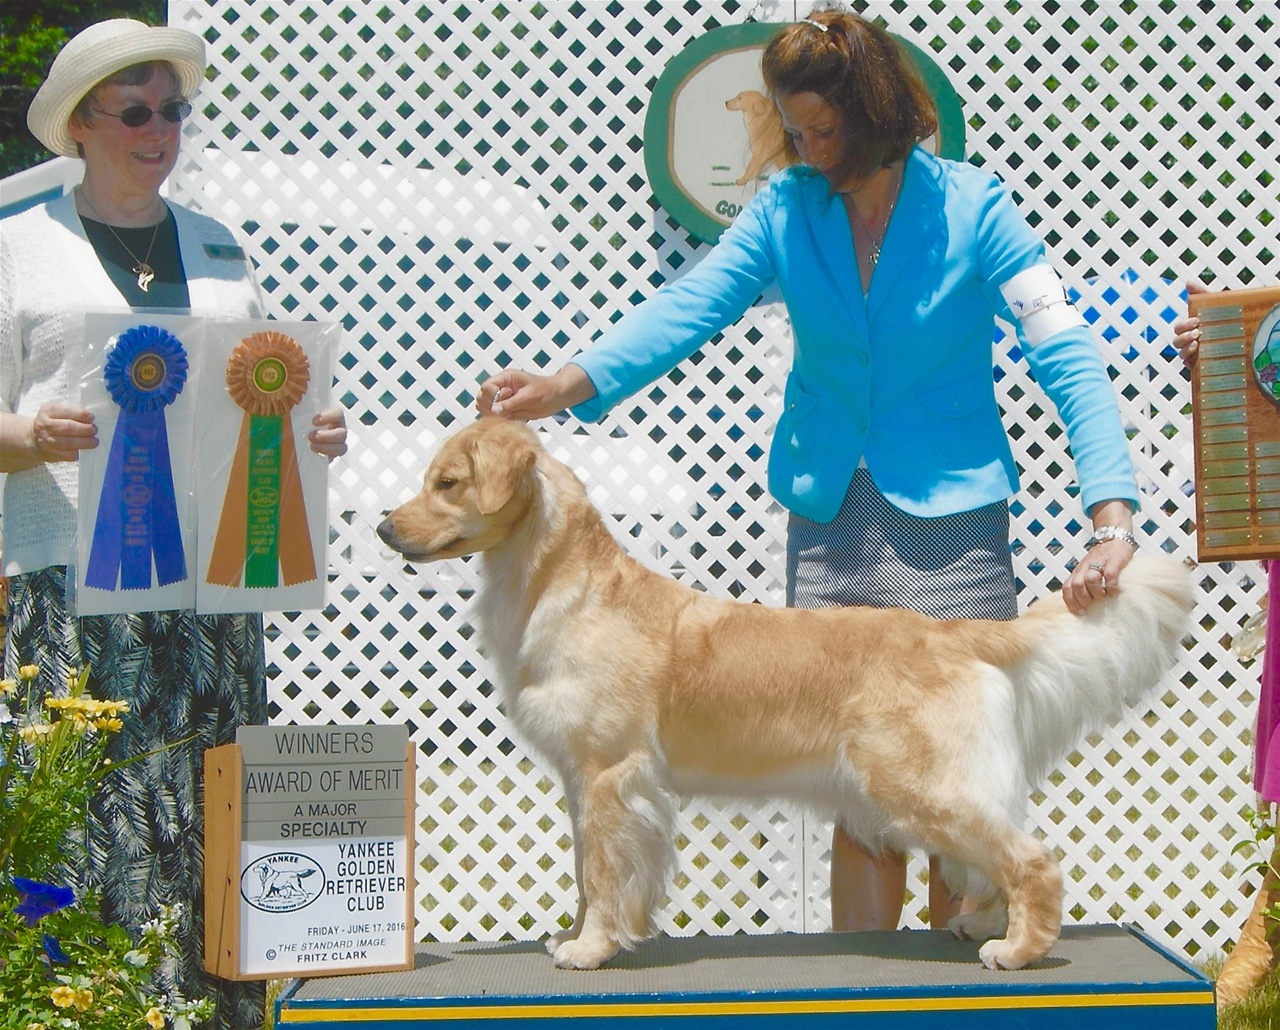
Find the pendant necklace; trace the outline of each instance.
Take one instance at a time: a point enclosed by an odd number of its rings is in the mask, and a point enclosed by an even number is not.
[[[849,205],[859,225],[870,244],[868,255],[869,263],[873,269],[878,265],[882,245],[900,193],[901,183],[901,178],[895,189],[881,230],[878,236],[873,236],[867,224],[858,210],[853,194],[849,194]]]
[[[149,286],[156,276],[149,262],[159,229],[165,218],[155,224],[145,257],[140,260],[120,236],[114,227],[99,216],[98,217],[129,256],[135,263],[130,272],[137,276],[137,285],[145,293],[149,292]],[[79,196],[96,216],[96,209],[81,190]]]

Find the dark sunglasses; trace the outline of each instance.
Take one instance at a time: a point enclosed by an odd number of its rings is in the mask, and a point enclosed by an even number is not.
[[[167,122],[177,124],[192,113],[192,105],[186,101],[169,101],[162,104],[157,111],[143,105],[130,106],[117,115],[97,107],[97,112],[118,119],[126,126],[132,128],[139,128],[149,123],[153,115],[158,114]]]

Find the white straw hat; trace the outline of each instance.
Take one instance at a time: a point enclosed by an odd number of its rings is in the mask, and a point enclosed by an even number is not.
[[[54,153],[69,157],[78,157],[77,145],[68,132],[68,122],[75,107],[95,86],[118,71],[135,64],[164,60],[171,64],[177,76],[179,90],[185,99],[194,96],[203,80],[205,68],[205,48],[203,40],[194,33],[184,29],[149,26],[133,19],[111,19],[89,26],[66,43],[54,61],[45,80],[28,107],[27,123],[32,134]]]

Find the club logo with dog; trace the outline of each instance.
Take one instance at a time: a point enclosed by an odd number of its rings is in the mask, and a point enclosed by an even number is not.
[[[292,912],[307,907],[324,893],[326,877],[323,869],[315,860],[306,855],[290,852],[280,852],[265,856],[249,864],[243,871],[241,877],[241,895],[248,904],[261,911],[277,913]]]

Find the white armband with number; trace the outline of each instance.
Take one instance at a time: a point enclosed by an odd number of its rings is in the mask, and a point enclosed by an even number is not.
[[[1049,264],[1037,264],[1017,274],[999,287],[1003,297],[1022,327],[1028,344],[1033,346],[1066,329],[1087,325],[1086,321],[1066,296],[1063,286],[1054,269]]]

